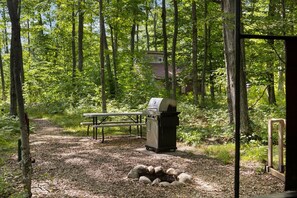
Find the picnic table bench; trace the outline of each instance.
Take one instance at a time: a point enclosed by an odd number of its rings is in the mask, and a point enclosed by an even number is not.
[[[89,128],[92,127],[93,131],[93,139],[97,140],[98,128],[102,128],[102,137],[101,141],[103,144],[104,140],[104,128],[107,127],[120,127],[129,126],[129,131],[131,136],[131,127],[136,125],[137,129],[137,135],[141,135],[139,136],[142,137],[142,126],[146,125],[147,124],[142,121],[143,112],[114,112],[112,113],[84,113],[83,116],[87,118],[91,118],[93,120],[90,122],[82,122],[81,125],[87,125],[88,127],[87,131],[87,135],[89,135]],[[112,121],[108,120],[109,117]]]

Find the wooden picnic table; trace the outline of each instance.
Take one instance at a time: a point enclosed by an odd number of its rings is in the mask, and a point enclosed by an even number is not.
[[[92,118],[92,122],[87,122],[88,126],[88,128],[90,124],[93,129],[93,139],[97,140],[97,136],[98,128],[102,128],[102,139],[101,141],[103,144],[104,140],[104,128],[107,127],[114,127],[129,126],[129,130],[131,135],[131,127],[136,125],[137,129],[137,135],[140,135],[142,138],[142,125],[146,125],[142,120],[142,118],[144,114],[143,112],[113,112],[111,113],[84,113],[83,116],[87,118]],[[111,121],[106,118],[111,118],[112,121]]]

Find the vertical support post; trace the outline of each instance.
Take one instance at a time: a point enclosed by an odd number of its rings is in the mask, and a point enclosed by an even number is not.
[[[241,49],[240,45],[241,35],[241,24],[240,20],[241,14],[241,0],[236,0],[235,3],[235,56],[235,167],[234,190],[234,194],[235,198],[239,198],[240,180],[240,72],[241,66],[240,68],[241,60],[240,62],[241,56]]]
[[[278,151],[279,161],[278,166],[279,164],[278,168],[280,173],[284,173],[284,169],[283,156],[283,138],[284,124],[284,120],[280,120],[279,122],[278,135]]]
[[[273,165],[273,153],[272,138],[272,132],[273,124],[271,118],[268,122],[268,168],[272,167]]]
[[[286,117],[287,115],[286,122],[286,155],[285,190],[288,191],[297,191],[297,132],[297,124],[296,120],[297,104],[297,94],[296,90],[297,78],[296,79],[297,73],[297,58],[296,54],[297,38],[287,38],[286,41]]]

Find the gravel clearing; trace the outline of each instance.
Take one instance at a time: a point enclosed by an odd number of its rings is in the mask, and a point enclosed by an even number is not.
[[[33,165],[33,172],[32,189],[33,197],[84,197],[88,198],[111,197],[143,197],[147,198],[176,197],[201,197],[205,198],[212,197],[234,197],[233,191],[234,171],[233,165],[225,165],[221,162],[217,160],[206,156],[200,153],[194,148],[179,143],[177,151],[157,154],[151,151],[145,150],[145,140],[140,138],[128,137],[116,138],[118,137],[107,138],[105,143],[101,143],[88,137],[77,137],[64,133],[62,128],[55,126],[45,119],[35,119],[36,128],[35,133],[30,135],[31,145],[31,155],[36,161]],[[166,169],[171,168],[177,169],[189,173],[192,177],[192,182],[184,186],[171,186],[163,187],[150,185],[136,182],[126,176],[132,168],[139,164],[156,167],[161,166]],[[253,165],[245,164],[241,169],[241,197],[251,197],[279,192],[283,192],[284,187],[284,183],[268,174],[256,172]]]

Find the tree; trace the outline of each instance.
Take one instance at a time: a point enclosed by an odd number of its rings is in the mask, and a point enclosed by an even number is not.
[[[103,0],[99,0],[99,6],[100,24],[100,56],[101,74],[101,92],[102,108],[102,112],[106,112],[107,111],[106,102],[105,85],[105,65],[104,54],[105,42],[104,25],[103,7]]]
[[[167,35],[166,24],[167,24],[166,17],[166,0],[162,0],[162,24],[163,38],[163,42],[164,60],[165,78],[165,85],[166,89],[168,92],[169,94],[170,88],[169,80],[168,69],[168,51],[167,47],[168,47]]]
[[[72,9],[72,37],[71,36],[72,40],[71,39],[72,46],[71,44],[72,48],[72,81],[73,85],[75,83],[76,71],[76,48],[75,41],[76,33],[75,24],[76,26],[75,17],[75,5],[73,2]]]
[[[22,49],[20,33],[21,32],[20,21],[20,10],[21,12],[20,0],[7,0],[7,4],[11,21],[11,27],[12,25],[11,34],[11,54],[10,58],[11,64],[13,70],[17,100],[21,134],[22,146],[22,167],[24,188],[26,193],[26,197],[32,197],[31,188],[31,183],[32,167],[30,153],[29,137],[28,124],[26,120],[25,110],[24,105],[24,100],[23,96],[21,72],[23,63],[22,56]]]
[[[5,87],[5,82],[3,69],[2,54],[0,51],[0,71],[1,79],[2,93],[2,100],[4,101],[6,100]]]
[[[83,10],[84,4],[84,0],[78,0],[78,9],[79,14],[78,29],[78,70],[81,72],[83,69],[83,57],[84,59],[83,50],[83,46],[84,28],[84,8]]]
[[[224,45],[225,59],[227,78],[227,100],[228,104],[229,116],[230,123],[233,123],[235,119],[234,117],[235,115],[235,67],[235,33],[234,26],[235,22],[234,18],[235,14],[235,2],[231,0],[222,0],[222,8],[224,13],[223,26]],[[245,57],[244,54],[241,53],[240,76],[240,91],[241,89],[240,96],[240,114],[241,132],[246,135],[249,135],[250,132],[248,110],[247,98],[246,81],[244,61]],[[243,43],[241,43],[241,48],[243,49]],[[244,49],[240,52],[244,53]]]
[[[197,105],[198,105],[198,63],[197,65],[198,56],[197,51],[198,53],[197,44],[198,46],[197,29],[197,8],[195,0],[192,0],[192,68],[193,66],[192,72],[193,86],[194,104]]]
[[[174,10],[174,31],[172,47],[172,98],[175,99],[176,99],[176,89],[177,85],[176,80],[176,49],[178,33],[178,9],[177,0],[173,0]]]

